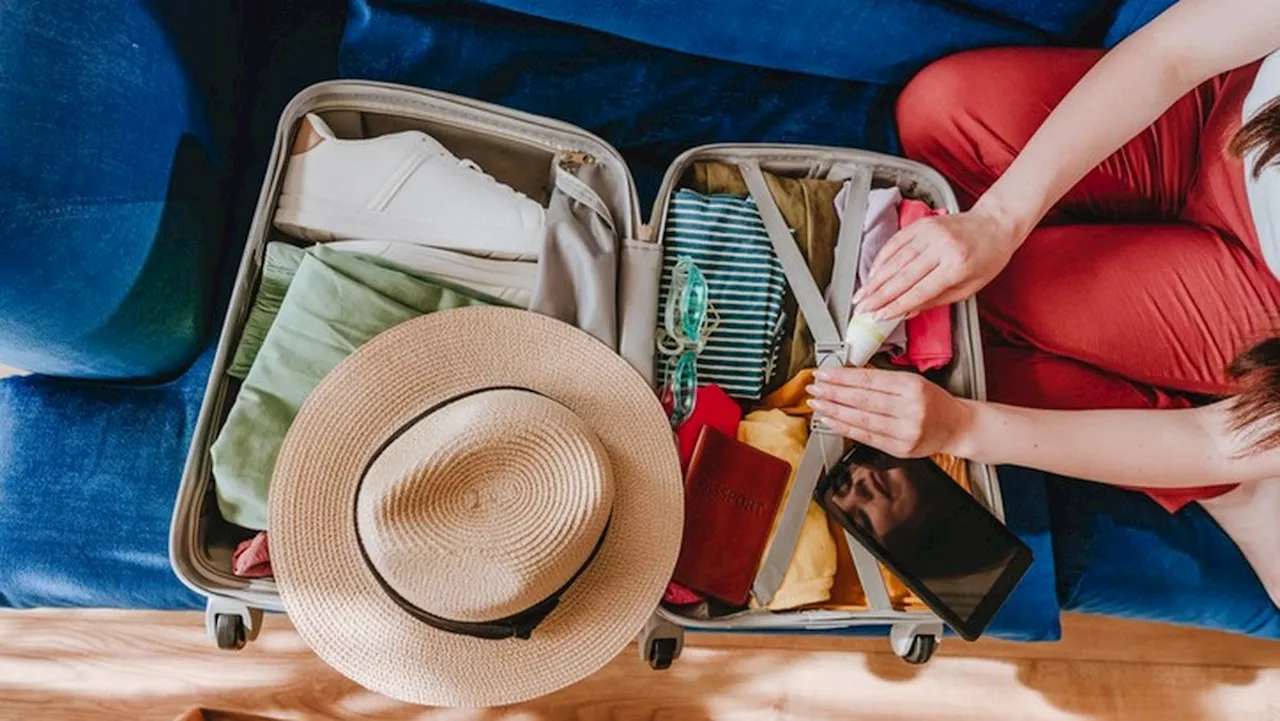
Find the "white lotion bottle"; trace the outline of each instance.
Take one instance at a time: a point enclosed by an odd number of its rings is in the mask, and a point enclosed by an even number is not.
[[[866,365],[880,349],[890,334],[904,321],[900,318],[876,321],[871,313],[856,314],[850,319],[845,335],[845,341],[848,349],[847,366],[860,367]]]

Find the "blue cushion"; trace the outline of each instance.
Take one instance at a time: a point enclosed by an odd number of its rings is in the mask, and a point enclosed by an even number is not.
[[[37,377],[0,379],[0,558],[0,604],[16,607],[72,606],[175,609],[199,607],[203,602],[176,579],[168,561],[168,536],[171,514],[212,357],[211,349],[180,379],[153,387],[125,387]]]
[[[1047,482],[1053,519],[1060,594],[1063,609],[1237,632],[1266,638],[1280,638],[1280,614],[1237,547],[1204,510],[1194,503],[1172,516],[1142,494],[1101,485],[1053,477]]]
[[[794,2],[784,0],[744,3],[739,0],[704,0],[694,3],[678,0],[611,0],[589,3],[572,0],[479,0],[535,17],[565,22],[666,49],[774,69],[866,82],[901,84],[928,61],[965,49],[997,45],[1055,45],[1077,40],[1085,30],[1109,21],[1118,4],[1126,10],[1126,20],[1133,22],[1128,6],[1155,5],[1147,0],[1017,0],[894,0],[890,2]],[[396,0],[393,4],[405,7],[435,7],[437,0]],[[1156,0],[1168,6],[1173,0]]]
[[[130,0],[90,0],[69,4],[0,0],[0,169],[0,258],[0,362],[48,374],[93,378],[132,378],[174,373],[191,360],[202,346],[210,319],[212,287],[225,212],[226,151],[235,132],[234,78],[236,17],[229,3],[207,3],[192,11],[185,3]]]
[[[69,172],[49,178],[39,192],[56,211],[43,213],[32,232],[66,231],[69,235],[23,237],[57,245],[40,254],[0,236],[0,286],[15,254],[33,253],[13,270],[33,282],[65,263],[79,262],[66,239],[93,239],[104,266],[92,270],[124,286],[135,252],[147,252],[138,288],[124,293],[128,306],[156,314],[153,319],[195,317],[194,302],[209,306],[207,315],[220,318],[262,179],[281,109],[296,92],[316,80],[334,77],[345,9],[341,0],[283,0],[254,7],[255,40],[219,33],[220,25],[182,0],[104,1],[99,9],[79,5],[22,16],[27,32],[35,36],[86,33],[106,51],[131,46],[157,68],[104,62],[77,86],[66,89],[90,125],[96,108],[117,109],[133,123],[112,151],[128,155],[127,161],[80,149],[79,170],[93,182],[94,160],[109,164],[103,170],[118,189],[167,183],[171,162],[176,178],[184,176],[165,141],[171,111],[215,104],[221,111],[210,116],[230,126],[208,128],[220,148],[234,135],[250,160],[231,169],[235,193],[218,190],[218,218],[211,219],[164,197],[128,202],[103,194],[101,202],[82,209],[66,197],[82,191],[73,187],[78,175]],[[91,375],[147,375],[161,366],[183,366],[189,343],[206,349],[180,377],[166,384],[128,386],[37,377],[0,379],[0,560],[0,606],[89,606],[169,609],[196,607],[204,602],[178,582],[167,561],[170,515],[213,358],[209,335],[195,324],[148,322],[136,319],[143,329],[130,335],[94,334],[95,347],[67,335],[69,355],[34,353],[33,358],[68,364],[87,351]],[[38,98],[30,105],[0,103],[0,138],[11,123],[33,127],[54,98]],[[52,333],[74,312],[60,299],[45,308],[29,302],[31,323],[49,322]],[[253,81],[240,89],[254,96],[238,118],[229,79],[242,72]],[[197,251],[191,246],[224,225],[234,227],[215,262],[219,241]],[[22,29],[4,25],[14,19],[9,0],[0,0],[0,38]],[[131,347],[149,334],[159,335],[140,360]],[[26,65],[59,63],[59,56],[40,55],[23,58]],[[0,287],[0,329],[4,327],[9,288]],[[178,145],[205,152],[205,146],[184,135]],[[25,45],[26,51],[56,52],[61,45]],[[0,79],[10,56],[0,45]],[[107,123],[96,140],[105,143],[113,132]],[[178,261],[182,252],[199,252],[199,260]],[[9,99],[12,88],[0,81],[0,98]],[[15,364],[57,370],[56,366],[19,361]],[[171,76],[184,79],[176,86],[160,81]],[[233,4],[217,2],[207,5],[225,11]],[[0,330],[0,349],[11,337]],[[70,279],[90,286],[93,277]]]
[[[388,81],[448,91],[571,122],[599,134],[624,153],[641,187],[643,203],[650,203],[666,166],[676,155],[694,145],[725,141],[758,141],[805,142],[889,150],[896,148],[892,111],[893,92],[885,87],[856,84],[700,58],[459,0],[434,0],[413,10],[362,0],[354,0],[341,55],[341,70],[344,76]]]

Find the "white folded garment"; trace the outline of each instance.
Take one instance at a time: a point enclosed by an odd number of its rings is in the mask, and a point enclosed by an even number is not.
[[[498,260],[407,242],[391,240],[343,240],[325,243],[330,249],[347,252],[357,252],[386,259],[417,271],[424,272],[456,284],[503,300],[522,308],[530,307],[537,278],[537,263],[533,261]]]

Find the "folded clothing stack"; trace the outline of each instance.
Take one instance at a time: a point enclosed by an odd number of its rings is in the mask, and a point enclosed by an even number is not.
[[[696,162],[671,199],[664,230],[664,272],[659,299],[661,307],[686,300],[672,297],[673,270],[682,259],[695,265],[705,279],[709,327],[696,361],[698,387],[691,414],[677,426],[677,438],[690,483],[703,482],[704,469],[693,468],[695,451],[708,433],[722,434],[788,463],[792,476],[783,483],[788,490],[808,441],[810,412],[805,391],[816,365],[814,340],[790,290],[755,203],[738,167],[721,162]],[[774,597],[763,608],[774,612],[805,607],[864,611],[867,603],[842,532],[815,501],[809,503],[789,567]],[[793,178],[765,172],[764,179],[819,289],[832,283],[848,183],[840,180]],[[951,308],[944,306],[909,320],[888,337],[881,348],[882,360],[923,373],[945,367],[952,361]],[[855,289],[866,280],[877,254],[900,228],[936,212],[922,201],[904,198],[898,188],[872,189],[863,226]],[[740,602],[746,592],[739,577],[731,599],[701,592],[695,579],[706,559],[688,558],[671,585],[663,602],[688,616],[710,617],[762,606],[753,598]],[[737,549],[706,551],[718,565],[758,567],[763,552],[752,533],[736,536]],[[688,494],[684,554],[698,555],[699,524],[718,522]],[[901,610],[922,610],[927,607],[888,571],[883,571],[892,603]],[[969,486],[965,461],[941,455],[933,460],[967,490]],[[766,494],[758,498],[740,488],[739,506],[767,506]],[[777,531],[778,517],[773,514],[764,549]],[[717,488],[735,487],[734,479],[718,478]],[[659,369],[659,379],[670,384],[667,369]],[[730,559],[725,553],[740,553],[750,558]],[[719,456],[733,455],[721,448]]]
[[[758,211],[737,166],[707,160],[693,164],[687,186],[674,191],[664,229],[664,273],[660,288],[660,307],[670,302],[672,271],[681,258],[689,258],[701,271],[708,285],[708,302],[718,320],[698,357],[698,376],[703,382],[717,384],[739,401],[753,402],[816,363],[813,338],[790,290]],[[832,279],[847,182],[836,180],[788,177],[765,172],[764,178],[818,286],[825,289]],[[945,367],[952,358],[951,309],[943,306],[910,319],[886,339],[883,349],[897,364],[923,372]],[[863,226],[857,276],[864,283],[878,252],[898,229],[936,212],[922,201],[903,198],[898,188],[872,189]],[[658,368],[660,381],[667,382],[670,368]]]

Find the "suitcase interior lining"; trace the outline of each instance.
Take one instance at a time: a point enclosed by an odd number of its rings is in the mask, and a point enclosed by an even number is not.
[[[677,188],[691,185],[694,162],[712,160],[733,164],[748,159],[759,162],[762,169],[773,174],[793,178],[813,178],[846,181],[858,167],[865,167],[867,163],[820,157],[795,157],[796,150],[775,153],[766,148],[751,150],[712,147],[688,152],[673,164],[660,195],[660,205],[654,212],[655,233],[661,240],[666,220],[666,212],[671,195]],[[952,392],[965,397],[973,397],[977,391],[975,360],[967,340],[971,331],[966,313],[952,312],[952,322],[956,341],[954,358],[948,366],[928,375]],[[904,198],[924,201],[934,208],[947,207],[946,197],[925,178],[906,169],[873,163],[872,188],[898,187]],[[697,619],[699,625],[731,624],[749,616],[773,616],[782,619],[812,613],[816,608],[810,606],[786,611],[751,609],[709,620]],[[988,507],[995,505],[980,480],[986,476],[982,465],[970,462],[971,492]],[[861,613],[867,609],[843,607],[827,613]],[[683,618],[676,609],[665,607],[676,618]],[[913,605],[895,610],[915,611],[919,606]]]

